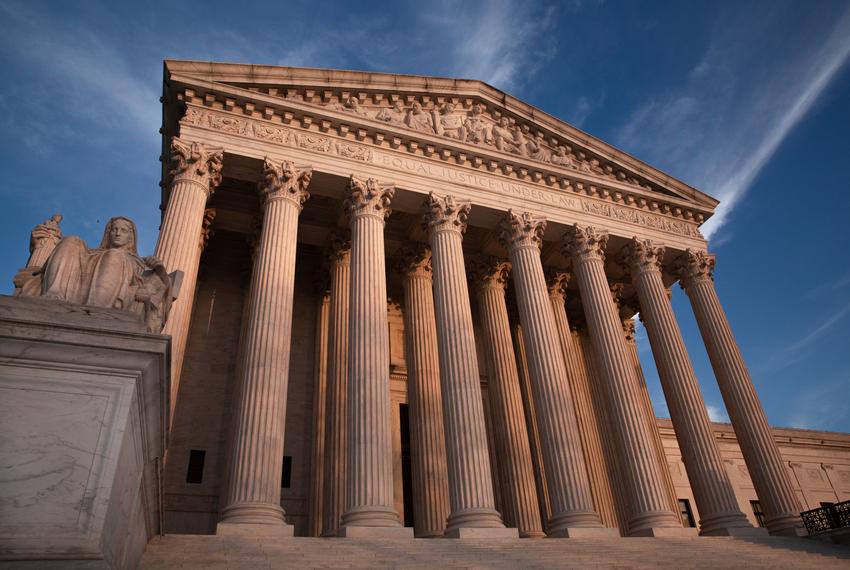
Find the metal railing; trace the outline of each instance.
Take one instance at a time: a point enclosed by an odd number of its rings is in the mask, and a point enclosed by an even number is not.
[[[801,516],[806,527],[808,534],[812,535],[850,526],[850,500],[802,512]]]

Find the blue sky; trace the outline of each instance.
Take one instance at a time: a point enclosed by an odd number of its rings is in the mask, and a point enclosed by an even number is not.
[[[482,2],[240,2],[17,2],[0,0],[0,164],[2,171],[0,222],[0,293],[12,292],[11,277],[26,261],[29,229],[55,212],[64,214],[63,231],[96,243],[106,218],[124,214],[138,221],[142,254],[152,253],[159,219],[159,138],[162,59],[171,58],[342,68],[482,79],[621,148],[723,201],[717,215],[704,228],[718,257],[716,284],[772,424],[850,432],[850,340],[850,231],[850,141],[850,4],[844,1],[684,2],[587,1],[541,2],[498,0]],[[673,303],[713,418],[724,420],[723,406],[687,300],[677,287]],[[658,414],[667,414],[644,331],[639,331],[639,348]]]

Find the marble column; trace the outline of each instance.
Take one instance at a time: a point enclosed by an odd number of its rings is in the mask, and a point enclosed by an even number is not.
[[[345,204],[350,221],[351,238],[350,301],[348,369],[347,451],[346,480],[346,509],[341,519],[339,535],[347,537],[402,537],[412,535],[412,530],[402,527],[394,506],[392,450],[390,427],[389,354],[384,235],[385,222],[390,212],[390,203],[395,191],[393,187],[379,184],[376,179],[360,180],[352,175]]]
[[[292,162],[274,163],[267,159],[264,166],[264,180],[260,183],[264,213],[260,241],[252,274],[243,354],[233,422],[234,428],[232,454],[225,504],[220,525],[244,523],[281,525],[291,534],[292,529],[285,524],[280,499],[293,304],[298,218],[303,204],[309,196],[307,189],[312,176],[312,169],[297,168]]]
[[[510,327],[505,299],[505,290],[511,263],[494,259],[478,259],[470,265],[470,280],[476,293],[488,374],[488,390],[499,473],[502,484],[502,509],[505,525],[518,529],[520,537],[544,537],[534,476],[528,433],[526,425],[516,360],[514,356]]]
[[[596,361],[596,372],[603,387],[613,424],[612,429],[619,453],[620,463],[630,500],[629,535],[685,534],[678,513],[671,511],[664,483],[664,475],[653,448],[652,436],[635,386],[635,373],[628,355],[620,319],[611,294],[604,268],[604,252],[609,235],[590,227],[582,227],[575,225],[565,236],[565,256],[572,259],[574,276],[579,288]]]
[[[526,424],[535,479],[537,495],[542,527],[545,532],[552,513],[548,493],[540,443],[540,439],[534,406],[525,348],[524,336],[521,324],[519,324],[515,304],[509,306],[509,318],[512,323],[514,353],[516,359]]]
[[[446,537],[471,538],[485,536],[517,536],[516,529],[505,529],[495,505],[485,422],[470,303],[465,274],[462,241],[470,206],[469,201],[457,201],[451,196],[441,196],[431,193],[427,199],[425,219],[428,229],[434,276],[434,291],[448,467],[451,514],[447,521]]]
[[[581,332],[576,331],[574,338],[577,348],[581,354],[581,369],[585,374],[598,423],[608,480],[613,492],[616,526],[623,537],[628,535],[628,517],[630,499],[624,482],[619,459],[619,453],[615,439],[612,420],[607,402],[605,391],[601,385],[600,378],[596,371],[596,358],[594,354],[594,348],[586,328],[586,321],[583,321],[584,325]]]
[[[582,536],[608,533],[594,509],[592,497],[562,352],[549,299],[540,256],[540,248],[547,221],[525,212],[519,214],[509,210],[501,225],[500,240],[511,256],[518,309],[525,336],[525,346],[538,425],[552,513],[547,529],[548,536]]]
[[[629,271],[640,301],[641,314],[649,339],[682,457],[700,517],[700,535],[726,535],[735,533],[735,529],[752,529],[751,525],[739,508],[733,487],[725,470],[705,404],[662,280],[661,265],[665,248],[655,246],[651,241],[634,239],[624,250],[624,262]]]
[[[404,323],[407,347],[408,401],[410,408],[410,435],[413,491],[414,533],[416,537],[438,537],[444,534],[449,508],[446,445],[443,422],[443,410],[440,388],[439,364],[430,249],[422,244],[403,250],[397,269],[402,276],[404,292]]]
[[[314,362],[313,413],[310,493],[308,519],[308,536],[321,536],[323,521],[326,417],[327,373],[327,360],[330,296],[328,288],[324,282],[320,286],[321,293],[317,305]]]
[[[203,241],[205,208],[207,201],[221,181],[223,149],[179,139],[174,137],[171,144],[172,178],[168,201],[162,221],[155,252],[169,272],[178,270],[184,272],[180,294],[173,304],[162,334],[171,336],[170,412],[169,417],[172,422],[179,388],[180,377],[188,336]]]
[[[327,381],[325,445],[323,524],[322,536],[335,536],[346,504],[347,404],[348,372],[350,280],[351,246],[348,232],[337,231],[332,234],[326,253],[329,268],[330,284],[328,344],[327,363]]]
[[[799,504],[763,409],[754,388],[751,378],[718,297],[713,283],[714,256],[702,251],[687,250],[677,261],[680,282],[689,298],[727,410],[765,516],[765,526],[771,534],[795,535],[802,525]]]
[[[571,274],[564,272],[556,272],[549,275],[547,282],[549,298],[564,359],[577,422],[595,509],[606,527],[616,528],[616,522],[613,518],[614,508],[613,496],[606,470],[599,430],[594,412],[586,375],[584,375],[579,356],[576,352],[567,316],[565,303],[566,289]]]

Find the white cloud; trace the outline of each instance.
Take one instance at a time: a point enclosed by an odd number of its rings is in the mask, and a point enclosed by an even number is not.
[[[723,407],[707,403],[706,406],[709,417],[712,422],[718,422],[729,423],[729,419],[728,415]]]
[[[637,109],[615,136],[619,145],[642,156],[720,200],[716,214],[701,228],[705,236],[714,240],[755,179],[788,135],[812,107],[850,55],[850,8],[830,21],[831,27],[821,36],[810,34],[812,41],[804,45],[793,42],[780,48],[767,41],[774,31],[767,22],[738,20],[731,22],[724,20],[702,60],[695,66],[683,84],[646,102]]]

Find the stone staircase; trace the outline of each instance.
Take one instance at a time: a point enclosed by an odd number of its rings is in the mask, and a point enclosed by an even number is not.
[[[661,568],[810,569],[850,569],[850,548],[806,539],[766,537],[758,538],[701,537],[697,538],[517,539],[504,540],[275,538],[232,536],[169,535],[154,540],[148,545],[139,567],[145,570],[185,568],[216,569],[339,568],[426,568],[433,570],[445,568],[609,568],[657,570]]]

